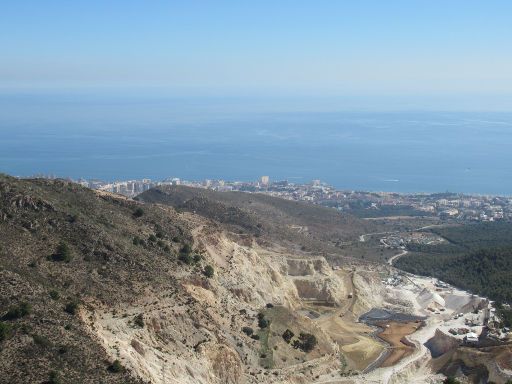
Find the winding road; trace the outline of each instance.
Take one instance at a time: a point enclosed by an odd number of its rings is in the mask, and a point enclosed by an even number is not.
[[[408,252],[408,251],[404,249],[403,251],[393,256],[389,259],[388,259],[387,263],[392,266],[394,262],[394,261],[403,256],[407,254]]]

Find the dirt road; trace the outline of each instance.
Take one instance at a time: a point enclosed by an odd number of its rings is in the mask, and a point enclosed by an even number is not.
[[[391,257],[387,262],[388,264],[392,266],[394,262],[394,261],[403,256],[407,254],[408,252],[407,250],[403,250],[403,251]]]

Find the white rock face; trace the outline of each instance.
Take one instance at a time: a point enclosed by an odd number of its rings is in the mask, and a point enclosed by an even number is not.
[[[426,308],[434,304],[438,306],[445,307],[446,304],[444,299],[437,293],[429,290],[425,287],[420,293],[417,298],[418,303],[424,308]]]
[[[325,259],[320,257],[315,258],[311,258],[305,259],[306,258],[296,259],[298,258],[291,259],[287,259],[287,274],[291,276],[309,276],[314,275],[317,273],[329,275],[331,269]]]
[[[264,375],[259,362],[261,344],[243,334],[240,330],[249,323],[257,329],[255,315],[269,303],[286,306],[292,310],[301,308],[305,299],[337,303],[347,295],[342,279],[335,275],[324,258],[299,259],[281,249],[263,248],[255,244],[248,246],[241,245],[221,233],[209,232],[207,228],[198,228],[195,232],[195,247],[205,250],[205,262],[214,266],[215,276],[211,279],[206,279],[196,273],[179,271],[172,279],[179,279],[182,289],[177,293],[148,291],[146,295],[130,303],[120,303],[116,313],[95,303],[89,303],[90,311],[84,313],[84,321],[90,325],[90,330],[100,341],[113,359],[119,359],[123,365],[137,376],[156,384],[179,383],[199,383],[210,384],[271,382],[269,377],[260,377],[250,374],[251,369]],[[340,360],[331,352],[319,370],[334,370]],[[282,383],[294,383],[296,372],[284,369],[282,374],[290,378],[279,377]],[[143,315],[145,325],[141,328],[134,325],[133,318],[139,314]],[[330,340],[328,336],[319,333],[321,339]],[[300,374],[300,381],[311,382]],[[308,318],[304,318],[304,323],[312,323]],[[329,347],[331,351],[338,349]]]

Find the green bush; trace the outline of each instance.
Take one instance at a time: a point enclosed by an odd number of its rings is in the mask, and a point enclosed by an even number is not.
[[[188,265],[190,265],[193,263],[193,259],[191,255],[187,253],[180,253],[179,258],[179,260]]]
[[[135,218],[139,218],[143,216],[144,214],[144,210],[140,207],[139,207],[135,209],[133,213],[133,217]]]
[[[156,242],[157,240],[156,236],[153,234],[151,234],[148,239],[150,242]]]
[[[309,352],[313,350],[317,344],[317,340],[315,336],[311,334],[306,333],[302,333],[298,336],[301,342],[301,348],[305,353]]]
[[[317,344],[317,340],[315,336],[311,334],[305,333],[300,333],[299,338],[298,340],[294,340],[292,343],[293,348],[302,350],[303,351],[307,353],[313,350]]]
[[[0,323],[0,342],[1,342],[6,339],[9,335],[12,329],[12,327],[8,324],[1,322]]]
[[[207,265],[204,270],[203,272],[206,277],[208,278],[212,278],[214,275],[214,269],[211,265]]]
[[[58,349],[58,353],[62,355],[67,353],[69,349],[69,347],[65,345],[61,345]]]
[[[254,335],[253,334],[254,332],[252,328],[250,327],[245,326],[242,328],[242,332],[246,334],[248,336]]]
[[[67,303],[64,308],[64,311],[72,315],[75,315],[78,308],[78,303],[75,301],[71,301]]]
[[[43,347],[50,347],[51,345],[51,344],[50,340],[45,337],[40,335],[35,334],[31,336],[33,337],[34,343]]]
[[[3,317],[4,320],[13,320],[21,318],[27,315],[31,312],[31,305],[25,302],[23,302],[16,306],[10,307],[8,311]]]
[[[51,290],[49,293],[49,295],[53,300],[57,300],[61,297],[60,296],[59,292],[55,290]]]
[[[259,319],[258,320],[258,326],[263,329],[263,328],[267,328],[268,327],[270,323],[267,319],[263,318]]]
[[[59,373],[55,371],[51,371],[53,372],[50,372],[49,379],[47,383],[50,384],[59,384],[63,381],[61,381]]]
[[[125,369],[124,368],[121,364],[119,360],[115,360],[108,368],[110,372],[117,373],[121,372]]]
[[[141,314],[139,314],[134,317],[134,324],[139,327],[142,328],[143,328],[145,324],[144,322],[143,315]]]
[[[63,262],[67,262],[71,261],[72,255],[71,251],[68,245],[68,244],[63,241],[61,241],[58,245],[55,252],[51,257],[53,261]]]
[[[190,245],[188,244],[184,244],[180,250],[180,253],[183,254],[187,254],[187,255],[191,253],[192,251],[192,249]]]
[[[284,340],[288,343],[291,341],[294,335],[294,334],[291,330],[287,329],[286,330],[282,336]]]

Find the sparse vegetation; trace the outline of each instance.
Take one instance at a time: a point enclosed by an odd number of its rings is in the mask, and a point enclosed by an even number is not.
[[[305,352],[307,353],[313,350],[317,344],[317,340],[315,336],[311,334],[307,333],[300,333],[299,338],[294,340],[292,344],[292,346],[296,349],[300,349]]]
[[[204,270],[203,272],[206,277],[208,278],[212,278],[214,275],[214,269],[211,265],[207,265]]]
[[[70,249],[67,243],[63,241],[61,241],[58,245],[55,252],[51,257],[53,261],[62,262],[70,262],[72,258],[72,254]]]
[[[294,333],[291,330],[287,329],[286,330],[282,336],[286,343],[290,343],[293,337],[294,337]]]
[[[191,246],[187,243],[186,243],[181,247],[180,252],[182,254],[189,254],[193,251],[192,250]]]
[[[193,258],[190,254],[186,253],[180,253],[179,257],[178,258],[180,261],[188,265],[194,264],[193,263]]]
[[[0,322],[0,342],[4,341],[10,335],[12,328],[9,324],[2,322]]]
[[[190,245],[186,243],[181,247],[178,259],[184,263],[188,265],[190,265],[194,263],[194,259],[191,253],[192,253],[192,249]]]
[[[137,327],[142,328],[143,328],[145,324],[144,321],[143,314],[139,314],[135,316],[133,322]]]
[[[306,352],[310,352],[311,351],[315,348],[317,344],[317,340],[315,336],[311,334],[305,333],[301,333],[299,337],[302,343],[302,350]]]
[[[71,301],[65,304],[64,311],[72,315],[75,315],[77,311],[78,307],[78,303],[75,301]]]
[[[144,211],[141,207],[137,207],[133,212],[133,217],[135,218],[139,218],[143,216],[144,215]]]
[[[126,372],[113,376],[106,368],[98,369],[98,363],[106,359],[105,352],[86,328],[95,318],[88,319],[83,323],[64,311],[74,312],[76,305],[66,305],[74,299],[81,304],[80,297],[86,297],[108,308],[121,304],[132,292],[132,287],[150,285],[160,278],[152,279],[162,269],[169,270],[176,265],[172,258],[145,246],[135,248],[131,243],[135,235],[146,234],[145,238],[156,231],[154,223],[161,223],[163,233],[180,236],[184,239],[190,239],[188,229],[177,229],[182,223],[171,219],[170,215],[147,207],[145,217],[135,221],[132,216],[134,203],[114,196],[103,195],[69,182],[43,179],[26,180],[0,175],[0,282],[0,334],[2,355],[0,369],[5,379],[15,382],[38,383],[49,382],[50,371],[54,370],[61,373],[60,382],[81,382],[134,384],[140,382]],[[155,283],[157,290],[162,286]]]
[[[121,365],[120,361],[116,359],[109,367],[108,370],[113,373],[119,373],[123,371],[124,371],[124,367]]]
[[[263,328],[267,328],[269,326],[270,322],[268,319],[266,319],[263,313],[259,313],[258,316],[258,326],[263,329]]]
[[[497,313],[499,317],[502,321],[501,326],[508,327],[512,327],[512,309],[508,308],[509,309],[505,308],[501,302],[497,302],[496,305]]]
[[[60,374],[58,372],[54,371],[52,371],[51,373],[50,371],[49,379],[47,383],[50,384],[61,384],[62,382],[60,378]]]
[[[3,317],[4,320],[15,320],[23,317],[31,313],[31,306],[29,303],[25,302],[21,302],[19,305],[10,307],[8,311]]]
[[[69,349],[67,346],[63,345],[61,345],[58,349],[58,353],[62,355],[67,353]]]
[[[50,347],[51,345],[51,343],[49,339],[44,336],[36,334],[35,333],[32,337],[34,341],[34,343],[40,346],[45,347]]]

